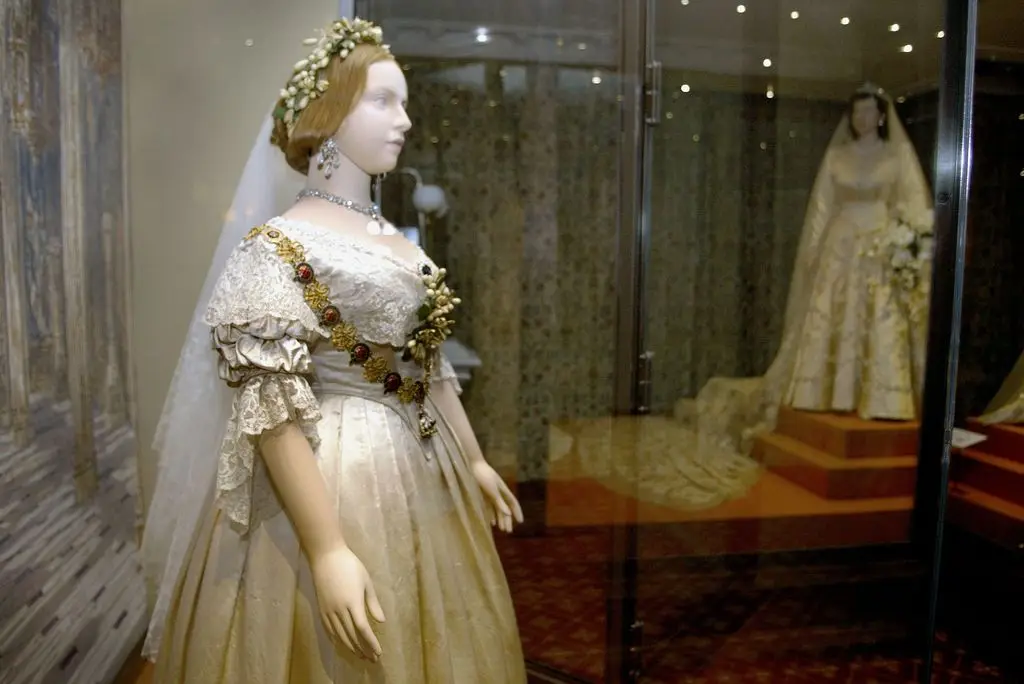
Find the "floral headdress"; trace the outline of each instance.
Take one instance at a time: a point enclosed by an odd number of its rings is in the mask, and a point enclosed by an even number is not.
[[[314,100],[321,96],[331,84],[320,76],[322,70],[326,68],[331,58],[336,54],[343,60],[358,44],[370,44],[389,51],[389,46],[382,43],[382,29],[371,22],[357,18],[351,20],[343,18],[332,23],[328,29],[322,31],[322,36],[305,39],[302,44],[312,47],[309,56],[293,65],[293,74],[285,88],[281,90],[279,103],[274,112],[275,118],[281,119],[286,125],[289,136],[293,133],[299,114]]]

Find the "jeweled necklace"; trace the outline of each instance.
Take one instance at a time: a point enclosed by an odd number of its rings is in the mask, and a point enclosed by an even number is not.
[[[347,209],[370,217],[371,221],[367,222],[366,229],[368,233],[375,236],[383,234],[390,235],[397,231],[390,225],[385,222],[379,208],[376,204],[372,204],[368,207],[325,191],[311,188],[307,188],[299,191],[296,200],[308,197],[322,199]]]

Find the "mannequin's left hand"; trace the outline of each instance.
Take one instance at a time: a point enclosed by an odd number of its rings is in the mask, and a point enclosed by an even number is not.
[[[524,520],[521,506],[504,481],[490,465],[482,460],[471,465],[473,474],[484,495],[488,514],[492,525],[507,533],[513,532],[513,520],[521,524]]]

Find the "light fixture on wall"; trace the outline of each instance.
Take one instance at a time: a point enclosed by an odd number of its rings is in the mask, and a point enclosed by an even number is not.
[[[438,185],[424,183],[421,175],[417,169],[410,167],[404,167],[397,172],[408,175],[413,178],[415,185],[411,197],[413,206],[417,213],[417,232],[414,241],[420,245],[426,247],[426,231],[429,220],[444,217],[448,212],[449,208],[444,190]],[[411,240],[413,236],[408,235],[408,228],[403,230]]]

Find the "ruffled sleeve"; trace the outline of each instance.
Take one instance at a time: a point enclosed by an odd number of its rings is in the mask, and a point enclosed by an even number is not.
[[[303,298],[302,288],[292,277],[289,266],[279,258],[270,242],[259,236],[242,242],[231,255],[214,289],[205,319],[211,330],[213,351],[218,355],[218,375],[230,386],[236,388],[232,411],[220,449],[216,492],[218,505],[235,525],[245,530],[279,511],[279,505],[257,450],[259,435],[292,420],[301,428],[314,449],[320,444],[316,426],[322,414],[309,382],[313,369],[310,346],[325,333]]]

